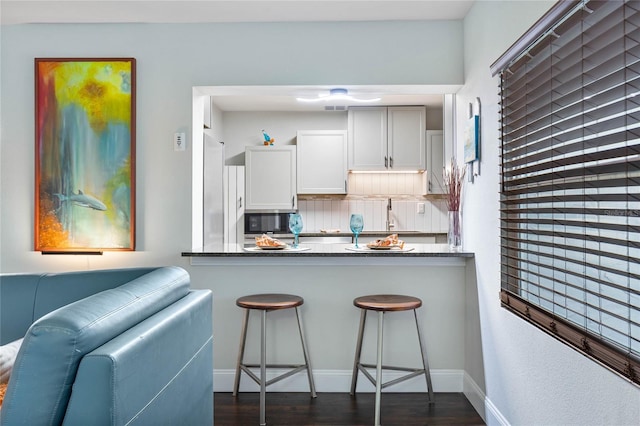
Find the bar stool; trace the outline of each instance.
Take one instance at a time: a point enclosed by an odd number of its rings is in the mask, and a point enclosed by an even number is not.
[[[361,315],[351,385],[351,395],[355,394],[359,370],[376,386],[375,397],[375,426],[380,425],[380,411],[381,389],[399,383],[422,374],[426,377],[429,404],[434,402],[433,390],[426,352],[416,311],[422,304],[421,299],[411,296],[382,294],[384,295],[369,295],[356,298],[353,302],[354,306],[361,309]],[[422,361],[422,368],[412,368],[382,365],[383,333],[384,314],[387,312],[402,311],[413,310]],[[378,311],[377,357],[376,365],[361,363],[361,354],[367,311]],[[410,372],[406,375],[382,384],[382,369]],[[365,368],[376,368],[376,375],[375,380]]]
[[[242,326],[241,336],[234,383],[233,396],[237,395],[240,383],[241,371],[243,371],[260,386],[260,425],[266,425],[265,414],[265,405],[266,387],[289,376],[306,369],[312,398],[317,398],[309,358],[298,307],[304,303],[303,298],[295,295],[283,294],[258,294],[241,297],[236,300],[236,305],[245,309],[245,313]],[[266,363],[266,315],[268,311],[287,309],[295,308],[297,323],[301,341],[304,359],[304,364],[291,365]],[[261,320],[261,337],[260,364],[244,364],[244,355],[250,310],[257,310],[262,311]],[[292,369],[268,381],[266,381],[266,368],[287,368]],[[250,369],[260,367],[260,377],[256,376]]]

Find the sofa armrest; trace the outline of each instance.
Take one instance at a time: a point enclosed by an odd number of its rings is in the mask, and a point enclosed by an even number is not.
[[[93,351],[85,356],[80,363],[63,425],[163,425],[184,424],[209,426],[213,424],[212,300],[210,290],[197,290]]]

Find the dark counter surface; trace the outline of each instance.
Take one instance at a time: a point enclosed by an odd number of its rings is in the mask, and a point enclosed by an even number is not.
[[[445,233],[414,231],[364,231],[359,234],[361,238],[372,237],[378,238],[393,234],[397,234],[401,239],[403,236],[420,237],[427,237],[442,236],[446,237],[447,233]],[[350,232],[304,232],[300,234],[300,238],[309,237],[351,237],[354,235]],[[286,234],[268,234],[275,238],[293,238],[293,234],[288,233]],[[245,238],[251,238],[259,234],[245,234]]]
[[[414,244],[406,243],[403,250],[395,248],[390,250],[377,250],[365,248],[366,241],[361,241],[359,249],[355,249],[354,244],[337,243],[301,243],[297,249],[290,247],[280,250],[261,250],[250,244],[221,244],[209,246],[200,249],[182,252],[182,256],[187,257],[261,257],[265,258],[272,257],[276,258],[280,257],[345,257],[349,258],[360,257],[402,258],[417,257],[458,257],[469,258],[474,256],[472,252],[451,252],[447,244]]]

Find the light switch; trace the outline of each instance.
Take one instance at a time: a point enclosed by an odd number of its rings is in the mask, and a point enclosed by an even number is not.
[[[417,214],[425,214],[425,203],[417,203]]]
[[[186,138],[186,134],[184,133],[175,133],[174,135],[174,139],[173,143],[174,147],[174,151],[183,151],[185,150]]]

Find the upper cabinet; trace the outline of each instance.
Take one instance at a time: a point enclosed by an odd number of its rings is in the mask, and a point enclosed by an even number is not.
[[[349,170],[375,170],[386,169],[385,163],[388,163],[387,146],[387,107],[350,107],[348,111],[348,149]]]
[[[287,145],[283,146],[250,146],[245,148],[245,196],[246,200],[245,211],[293,211],[297,209],[296,185],[296,146]]]
[[[347,194],[347,132],[343,130],[299,130],[297,134],[297,194]]]
[[[426,169],[425,158],[425,144],[426,108],[421,106],[413,107],[350,107],[348,114],[348,122],[349,170],[422,170]]]
[[[426,168],[425,159],[425,140],[426,118],[426,111],[425,107],[388,107],[388,141],[389,169],[396,170],[423,170]]]
[[[444,148],[443,131],[439,130],[428,130],[426,133],[426,153],[427,175],[427,193],[432,194],[441,194],[445,193],[443,173],[444,169]]]

